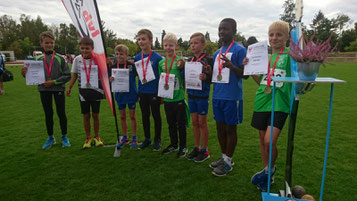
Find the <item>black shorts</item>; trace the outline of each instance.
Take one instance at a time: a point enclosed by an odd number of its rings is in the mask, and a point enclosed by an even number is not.
[[[259,130],[267,130],[267,127],[271,125],[271,112],[254,112],[253,115],[252,119],[251,126]],[[283,127],[288,115],[287,113],[277,111],[275,112],[274,113],[274,119],[273,126],[282,130]]]
[[[90,113],[90,108],[92,108],[92,113],[99,113],[100,109],[100,102],[102,101],[80,101],[81,109],[81,113],[84,114]]]

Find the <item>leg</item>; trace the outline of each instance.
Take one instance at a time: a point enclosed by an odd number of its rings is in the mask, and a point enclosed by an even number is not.
[[[53,116],[52,99],[52,92],[40,92],[41,102],[45,113],[45,117],[47,132],[48,135],[51,136],[53,135]]]
[[[207,115],[198,115],[200,133],[202,134],[202,146],[203,148],[207,148],[208,147],[208,143],[209,133],[207,122]]]
[[[0,78],[0,95],[3,95],[4,93],[4,86],[2,81],[1,80],[1,76]]]
[[[93,123],[94,127],[94,133],[96,138],[100,137],[99,136],[99,130],[100,126],[99,113],[96,113],[92,112]],[[90,128],[90,125],[89,126]]]
[[[227,132],[226,139],[226,152],[225,152],[228,157],[232,158],[234,153],[235,148],[237,143],[237,134],[236,125],[227,125],[226,128],[226,134]]]
[[[176,114],[175,113],[176,111],[174,110],[173,103],[168,103],[166,102],[164,106],[165,108],[166,117],[169,128],[170,140],[170,144],[173,146],[177,147],[178,145],[177,128]]]
[[[176,117],[177,125],[179,130],[180,148],[181,149],[187,148],[186,147],[187,134],[186,131],[186,106],[184,101],[181,101],[176,103]]]
[[[199,147],[200,145],[200,130],[199,117],[198,113],[191,113],[192,122],[193,126],[193,130],[194,136],[195,147]]]
[[[227,138],[226,127],[227,125],[223,122],[218,122],[216,121],[217,134],[219,142],[221,148],[222,154],[226,154],[227,146],[226,147],[227,143]]]
[[[272,167],[274,167],[278,154],[277,145],[277,141],[280,134],[281,130],[275,127],[273,127],[273,134],[272,151]],[[268,126],[267,129],[266,134],[264,139],[265,153],[268,158],[269,156],[269,152],[270,138],[271,126]]]
[[[129,110],[129,111],[131,122],[132,135],[135,136],[136,136],[137,130],[137,126],[136,113],[135,109],[131,109],[133,110]]]
[[[126,114],[126,110],[125,108],[120,110],[119,109],[120,116],[121,124],[123,135],[127,136],[127,129]]]
[[[156,96],[151,97],[150,102],[151,109],[154,120],[155,128],[155,136],[154,141],[160,143],[161,141],[161,134],[162,122],[160,110],[161,98],[155,95]]]
[[[142,121],[145,138],[150,139],[151,136],[150,131],[150,111],[149,96],[148,94],[139,94],[140,97],[139,102],[142,113]]]
[[[60,121],[60,125],[62,133],[62,135],[67,134],[67,119],[65,109],[65,97],[64,92],[55,92],[54,94],[54,98],[56,106],[57,115],[58,115]]]
[[[87,139],[91,138],[90,129],[90,113],[85,113],[87,114],[83,114],[83,122],[84,128],[86,135]]]
[[[259,130],[260,142],[260,148],[261,156],[264,167],[267,167],[269,162],[269,158],[268,157],[270,156],[266,155],[265,146],[265,137],[266,131],[264,130]]]

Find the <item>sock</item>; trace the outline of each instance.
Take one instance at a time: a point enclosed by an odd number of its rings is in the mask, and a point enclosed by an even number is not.
[[[49,135],[49,139],[54,139],[54,135]]]
[[[200,147],[201,146],[197,146],[195,147],[199,152],[201,150]]]
[[[62,138],[66,138],[67,136],[67,134],[62,134]]]
[[[266,174],[268,174],[269,170],[269,166],[266,166],[264,169]],[[275,171],[276,167],[277,166],[275,166],[271,168],[271,173],[273,173]]]
[[[132,140],[136,140],[137,138],[137,136],[132,136]]]
[[[232,164],[232,158],[227,156],[224,158],[224,162],[227,163],[231,168]]]
[[[225,159],[227,157],[226,154],[222,153],[222,158]]]
[[[202,148],[201,151],[203,153],[207,152],[207,148]]]

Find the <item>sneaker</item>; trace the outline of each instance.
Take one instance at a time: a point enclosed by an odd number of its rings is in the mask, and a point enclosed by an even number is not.
[[[49,149],[53,146],[52,145],[56,144],[55,138],[53,137],[49,137],[46,141],[44,145],[43,144],[42,149]]]
[[[71,145],[68,138],[66,136],[62,136],[62,147],[70,147]]]
[[[210,167],[213,169],[217,167],[218,167],[218,165],[224,162],[223,158],[220,158],[215,161],[209,164],[209,168]],[[232,160],[232,168],[235,164]]]
[[[202,151],[194,158],[193,159],[194,162],[204,162],[206,160],[210,158],[209,151],[207,150],[208,151],[204,151],[200,150]]]
[[[266,182],[261,183],[257,184],[257,187],[260,191],[265,192],[266,192],[268,187],[268,183]],[[274,182],[274,177],[272,177],[271,180],[271,184],[275,183]]]
[[[162,151],[162,154],[167,154],[174,151],[178,151],[178,147],[174,147],[176,146],[170,144],[169,146]]]
[[[124,135],[120,141],[117,145],[117,148],[119,149],[123,147],[124,147],[124,145],[128,144],[129,140],[128,136]]]
[[[251,180],[252,184],[256,185],[260,184],[267,183],[268,179],[268,173],[265,169],[264,167],[264,169],[258,172],[252,176]],[[271,177],[273,177],[276,171],[276,166],[274,172],[271,173]]]
[[[161,143],[159,142],[155,142],[152,149],[154,151],[160,151],[161,149]]]
[[[95,137],[94,139],[94,143],[96,147],[100,147],[104,145],[103,141],[104,142],[100,137]]]
[[[192,152],[187,155],[186,158],[189,160],[191,160],[198,156],[200,152],[200,149],[197,147],[195,147],[192,151]]]
[[[222,160],[217,167],[213,169],[212,174],[216,176],[223,176],[227,175],[231,170],[232,172],[233,167],[229,166],[227,163]]]
[[[180,148],[177,154],[177,157],[185,157],[187,152],[188,152],[188,149],[186,148],[181,148],[183,149]]]
[[[149,146],[150,144],[151,146],[151,139],[150,138],[146,138],[143,143],[142,143],[138,149],[141,150],[142,150]]]
[[[136,136],[134,136],[132,137],[131,148],[136,148],[137,146],[137,140]],[[134,139],[134,137],[135,137],[135,138]]]
[[[85,149],[91,148],[92,142],[93,142],[93,138],[89,137],[91,138],[88,138],[86,139],[84,144],[82,148]]]

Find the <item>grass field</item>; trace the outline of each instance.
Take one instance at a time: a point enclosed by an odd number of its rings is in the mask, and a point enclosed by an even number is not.
[[[210,133],[209,146],[211,157],[207,162],[199,164],[183,159],[178,159],[175,154],[163,155],[150,149],[139,151],[124,147],[120,158],[113,158],[114,147],[104,147],[81,150],[85,137],[76,86],[71,97],[66,98],[66,109],[68,121],[68,136],[72,144],[70,148],[62,149],[59,143],[49,150],[41,150],[42,146],[47,137],[45,128],[44,117],[39,95],[35,86],[25,86],[25,79],[20,76],[21,65],[7,68],[14,73],[15,81],[5,83],[6,94],[0,98],[0,201],[27,200],[177,200],[205,201],[210,200],[239,200],[250,201],[261,200],[260,192],[250,182],[251,176],[261,168],[258,133],[249,125],[253,109],[254,97],[257,86],[251,78],[244,82],[244,123],[238,126],[238,144],[233,159],[236,164],[229,176],[218,178],[212,175],[208,163],[221,156],[217,139],[211,105],[208,120]],[[329,153],[324,195],[325,201],[352,201],[357,200],[356,180],[354,170],[357,165],[357,127],[356,123],[357,115],[357,84],[356,77],[357,65],[353,63],[338,63],[320,68],[320,77],[333,77],[346,80],[347,84],[336,84],[334,100]],[[300,97],[300,101],[295,139],[293,175],[293,185],[303,185],[318,201],[321,182],[327,124],[330,84],[319,84],[309,93]],[[107,102],[102,100],[100,116],[101,120],[100,133],[106,144],[116,143],[116,136],[114,120]],[[272,192],[276,192],[284,187],[287,127],[285,127],[278,142],[279,152],[275,182],[272,186]],[[168,130],[164,110],[162,105],[162,116],[163,122],[162,135],[164,148],[169,144]],[[137,106],[138,130],[139,141],[144,140],[141,122],[141,112]],[[60,132],[58,119],[55,114],[55,136],[60,142]],[[193,135],[192,128],[188,128],[188,147],[193,148]]]

